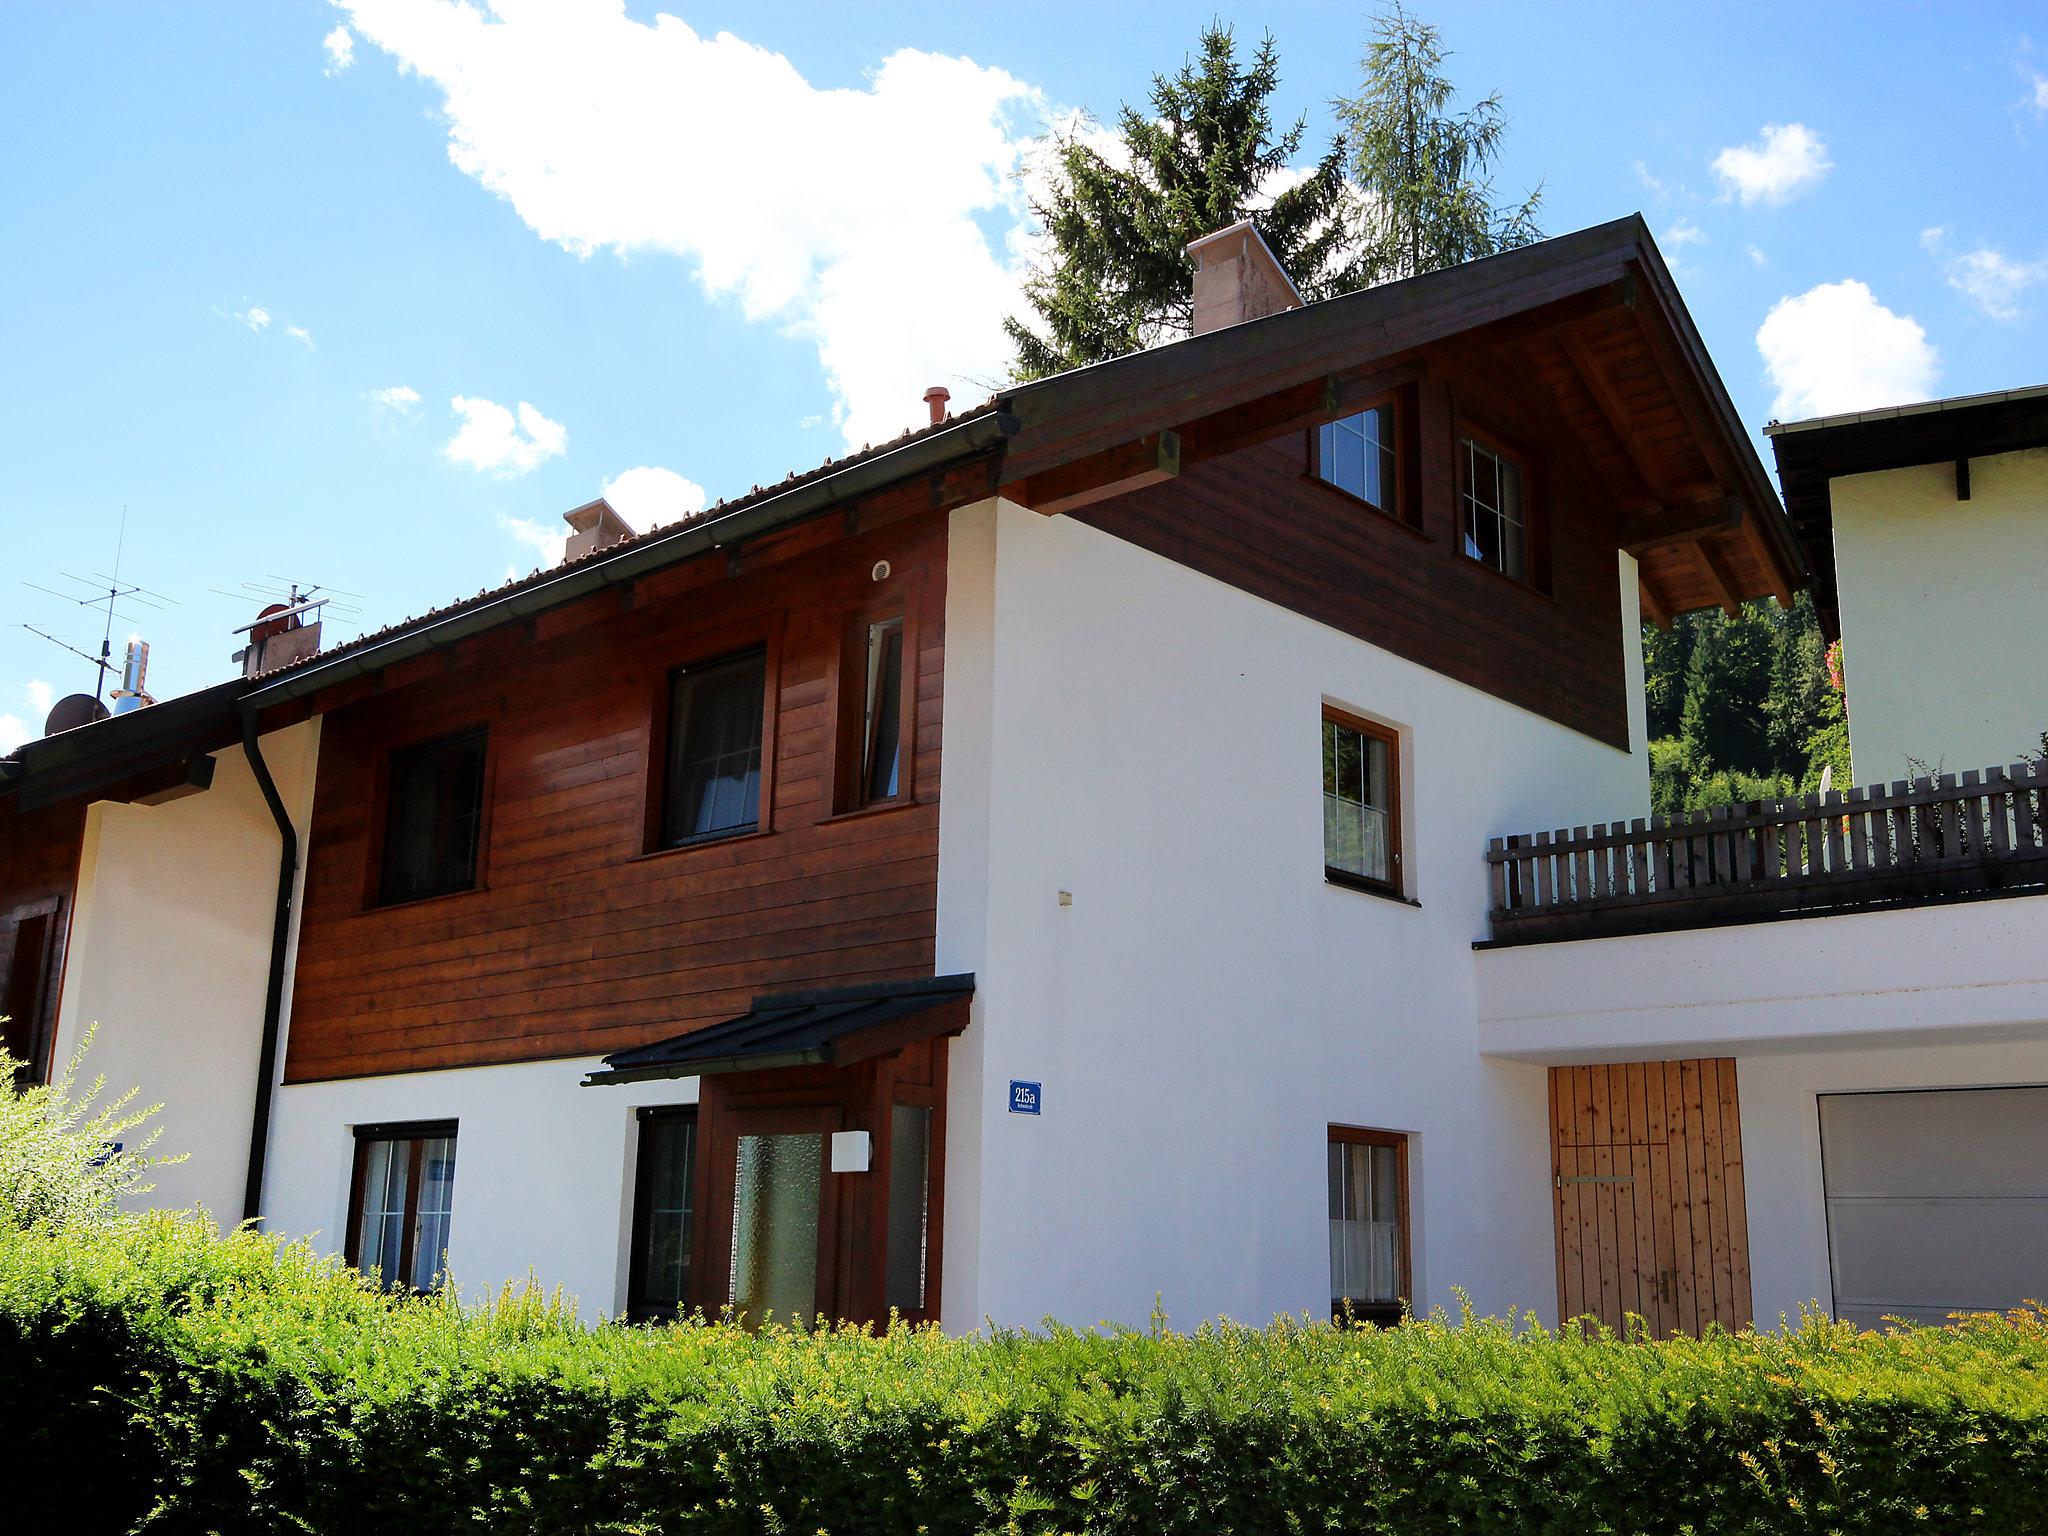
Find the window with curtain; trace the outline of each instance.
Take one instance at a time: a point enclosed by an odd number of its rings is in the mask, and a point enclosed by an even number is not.
[[[628,1316],[637,1321],[673,1319],[687,1304],[690,1295],[697,1119],[695,1108],[665,1107],[640,1110],[632,1246],[629,1274]]]
[[[1397,1323],[1410,1288],[1406,1183],[1406,1138],[1394,1133],[1330,1127],[1328,1145],[1328,1197],[1332,1315],[1382,1324]]]
[[[904,620],[899,616],[872,622],[866,628],[862,730],[861,802],[874,803],[896,798],[901,791],[903,665],[904,661]]]
[[[759,826],[766,658],[765,651],[754,651],[706,665],[679,669],[671,683],[663,844],[670,847],[754,830]]]
[[[1458,468],[1464,554],[1518,580],[1528,581],[1528,543],[1524,477],[1521,466],[1469,435],[1460,440]]]
[[[426,1124],[358,1128],[346,1262],[367,1274],[375,1273],[387,1289],[432,1290],[445,1271],[452,1218],[452,1192],[455,1173],[456,1127],[453,1121]]]
[[[487,731],[479,729],[393,752],[390,762],[385,809],[385,830],[379,888],[379,900],[385,904],[471,889],[475,887],[483,802]]]
[[[1361,884],[1398,893],[1401,882],[1397,793],[1398,743],[1393,731],[1326,709],[1322,725],[1325,876],[1340,883]]]
[[[1375,406],[1319,427],[1317,437],[1317,473],[1321,479],[1390,513],[1397,510],[1396,489],[1395,410],[1391,403]]]

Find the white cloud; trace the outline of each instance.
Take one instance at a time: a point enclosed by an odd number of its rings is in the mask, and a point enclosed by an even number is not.
[[[409,425],[418,422],[421,417],[421,395],[410,386],[398,385],[366,391],[364,397],[371,405],[374,415],[381,421]]]
[[[667,468],[641,465],[603,483],[601,494],[628,523],[641,533],[700,512],[707,503],[704,487]]]
[[[1746,244],[1745,252],[1755,267],[1761,268],[1768,265],[1768,256],[1761,248],[1754,244]]]
[[[849,444],[881,440],[922,419],[925,386],[1002,375],[1010,356],[999,322],[1017,300],[1017,252],[1010,236],[1027,218],[1017,171],[1043,110],[1038,93],[1009,74],[963,58],[903,49],[882,60],[862,89],[818,89],[784,57],[725,32],[705,38],[671,14],[644,24],[627,17],[622,0],[551,6],[493,0],[492,9],[451,0],[341,0],[355,31],[439,91],[453,164],[512,206],[536,234],[577,254],[662,252],[686,259],[707,295],[734,303],[747,319],[778,324],[814,344]]]
[[[502,479],[525,474],[566,450],[567,432],[563,425],[548,418],[526,401],[518,403],[516,412],[487,399],[457,396],[450,401],[452,409],[462,418],[462,425],[443,448],[443,455],[452,463],[464,464]]]
[[[309,332],[298,325],[288,324],[284,328],[284,334],[291,338],[300,342],[310,351],[315,347]]]
[[[561,563],[569,530],[565,523],[548,525],[498,512],[496,516],[499,527],[517,543],[533,550],[538,557],[536,564],[543,568]],[[505,579],[512,580],[518,573],[516,568],[508,566]]]
[[[230,317],[244,325],[253,332],[260,332],[271,323],[272,317],[269,311],[262,306],[252,304],[243,310],[231,313]]]
[[[354,60],[354,37],[346,26],[338,25],[322,38],[322,45],[330,61],[322,72],[330,76],[338,74],[350,67]]]
[[[35,679],[28,682],[24,689],[24,694],[26,701],[38,719],[46,717],[55,700],[54,688],[48,681]]]
[[[15,714],[0,714],[0,756],[11,753],[31,738],[31,733],[27,725]]]
[[[1664,244],[1673,249],[1710,243],[1708,234],[1690,219],[1680,218],[1664,233]]]
[[[1755,339],[1769,379],[1777,391],[1771,412],[1779,419],[1797,419],[1929,399],[1941,369],[1939,355],[1916,320],[1887,310],[1864,283],[1852,279],[1814,287],[1803,294],[1781,298],[1761,324]]]
[[[1713,161],[1713,168],[1722,185],[1724,199],[1733,196],[1745,206],[1782,204],[1798,192],[1815,184],[1832,168],[1823,139],[1802,124],[1765,125],[1759,143],[1723,148]]]
[[[2030,86],[2031,105],[2037,110],[2048,113],[2048,75],[2022,68]]]
[[[1922,232],[1921,246],[1937,260],[1949,285],[1969,298],[1988,318],[2005,322],[2021,316],[2023,295],[2037,284],[2048,283],[2048,255],[2033,261],[2014,260],[1992,246],[1983,246],[1958,254],[1950,252],[1947,228],[1937,227]]]

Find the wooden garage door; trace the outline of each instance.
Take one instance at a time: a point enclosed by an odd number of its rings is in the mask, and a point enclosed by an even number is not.
[[[1697,1334],[1710,1322],[1734,1330],[1752,1321],[1736,1065],[1732,1057],[1552,1068],[1549,1074],[1560,1316],[1593,1316],[1619,1330],[1627,1313],[1642,1316],[1656,1335]]]

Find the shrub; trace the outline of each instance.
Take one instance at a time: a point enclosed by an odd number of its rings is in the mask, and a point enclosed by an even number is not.
[[[20,1228],[46,1226],[61,1228],[114,1215],[123,1197],[149,1192],[148,1171],[182,1159],[151,1156],[159,1134],[153,1129],[138,1142],[133,1137],[162,1107],[131,1109],[138,1092],[131,1090],[102,1105],[105,1077],[96,1077],[81,1090],[78,1080],[98,1027],[91,1024],[63,1071],[49,1084],[15,1087],[20,1064],[0,1048],[0,1223]]]
[[[653,1329],[582,1325],[555,1299],[529,1289],[467,1311],[447,1297],[388,1296],[304,1248],[243,1231],[223,1238],[193,1218],[155,1217],[71,1231],[31,1230],[0,1238],[0,1445],[36,1466],[94,1465],[89,1485],[33,1475],[8,1480],[14,1529],[73,1527],[88,1503],[95,1528],[165,1531],[900,1533],[2035,1531],[2048,1501],[2048,1316],[1970,1317],[1953,1328],[1864,1332],[1814,1316],[1785,1331],[1657,1342],[1442,1315],[1381,1331],[1296,1322],[1171,1332],[1006,1332],[964,1339],[925,1329],[746,1332],[700,1321]]]

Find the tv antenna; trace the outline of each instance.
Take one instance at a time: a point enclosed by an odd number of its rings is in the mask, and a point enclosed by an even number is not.
[[[111,630],[116,617],[135,625],[146,621],[128,610],[135,607],[161,613],[169,606],[178,606],[178,600],[122,578],[120,574],[124,554],[127,507],[123,506],[112,572],[93,571],[86,575],[60,571],[57,579],[73,584],[73,590],[62,590],[26,580],[21,584],[82,608],[100,608],[104,615],[102,642],[97,656],[27,622],[20,626],[93,665],[97,670],[95,701],[105,692],[109,673],[118,670],[111,661]]]
[[[360,628],[352,620],[360,617],[362,595],[323,584],[271,574],[260,581],[242,581],[238,591],[215,588],[209,589],[213,594],[245,603],[254,598],[279,611],[265,613],[265,618],[273,620],[316,615],[343,628]],[[254,625],[243,625],[240,629],[253,629]]]

